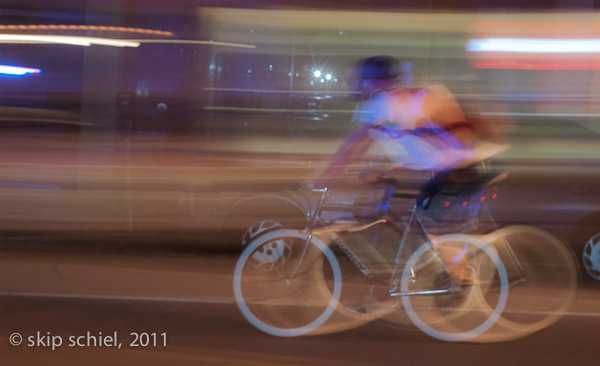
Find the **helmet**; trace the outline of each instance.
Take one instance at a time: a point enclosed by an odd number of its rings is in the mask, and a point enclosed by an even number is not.
[[[402,65],[396,58],[389,56],[376,56],[367,58],[358,62],[356,68],[356,77],[362,79],[362,78],[385,79],[393,79],[397,78],[403,74]]]

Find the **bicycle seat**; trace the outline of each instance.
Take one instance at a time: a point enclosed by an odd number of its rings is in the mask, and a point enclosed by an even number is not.
[[[494,184],[505,179],[508,175],[508,172],[504,171],[487,171],[483,172],[466,170],[468,171],[458,170],[447,173],[449,174],[441,178],[438,182],[438,190],[448,194],[453,190],[457,190],[461,192],[465,192],[476,191]]]

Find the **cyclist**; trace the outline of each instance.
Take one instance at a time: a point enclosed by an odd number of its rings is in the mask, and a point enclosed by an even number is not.
[[[398,167],[411,170],[437,172],[434,176],[423,188],[418,201],[420,208],[427,208],[435,190],[447,180],[476,180],[479,176],[474,166],[485,159],[505,149],[506,146],[489,143],[482,143],[474,132],[473,126],[469,125],[462,110],[457,101],[446,87],[439,85],[418,89],[410,89],[399,84],[403,76],[400,62],[391,56],[377,56],[362,60],[356,65],[351,86],[358,92],[360,101],[355,110],[353,120],[356,124],[356,129],[345,141],[334,155],[331,161],[318,176],[317,185],[325,186],[329,180],[338,176],[348,165],[360,161],[373,146],[377,146],[394,168]],[[459,266],[455,266],[454,272],[462,270]]]
[[[400,62],[395,58],[388,56],[377,56],[363,60],[356,65],[354,78],[351,85],[359,94],[360,101],[355,110],[353,120],[356,124],[356,131],[348,137],[325,170],[328,177],[335,177],[349,165],[362,159],[367,151],[375,144],[393,165],[413,170],[442,171],[464,166],[472,163],[476,135],[472,132],[459,105],[448,89],[441,85],[435,85],[420,89],[409,89],[400,85],[399,81],[403,75]],[[325,174],[320,174],[322,178],[326,178]]]

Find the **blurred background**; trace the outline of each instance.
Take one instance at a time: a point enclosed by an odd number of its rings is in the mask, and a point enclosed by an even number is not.
[[[98,319],[120,311],[123,301],[107,312],[103,300],[168,299],[172,313],[161,307],[173,333],[194,334],[176,319],[193,319],[197,311],[176,307],[191,303],[231,305],[232,258],[239,253],[247,222],[239,216],[297,218],[298,212],[254,196],[264,194],[290,196],[335,151],[354,126],[350,122],[356,102],[348,85],[350,68],[361,58],[388,54],[401,59],[413,88],[442,82],[451,90],[468,116],[488,140],[510,144],[510,148],[493,159],[494,166],[509,173],[491,207],[500,225],[525,224],[544,228],[566,241],[579,262],[582,284],[595,298],[600,278],[600,245],[595,247],[600,229],[600,82],[600,16],[593,1],[512,2],[444,1],[311,1],[97,0],[48,2],[4,0],[0,6],[0,252],[1,331],[4,338],[33,315],[63,332],[89,320],[85,313],[52,313],[40,304],[61,309],[89,307]],[[32,364],[42,355],[2,348],[15,364]],[[577,309],[597,322],[597,302],[588,299]],[[214,359],[194,358],[202,364],[231,364],[213,349]],[[235,318],[251,338],[255,334],[230,307],[229,327]],[[404,173],[408,188],[423,181],[423,175]],[[152,310],[142,311],[136,326],[151,318]],[[212,334],[220,325],[204,322]],[[148,356],[137,353],[127,356],[136,361]],[[191,351],[181,337],[179,350]],[[297,353],[304,345],[293,343]]]

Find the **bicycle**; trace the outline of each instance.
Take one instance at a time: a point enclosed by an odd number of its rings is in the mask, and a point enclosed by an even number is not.
[[[573,264],[563,245],[549,234],[533,228],[517,227],[501,229],[484,236],[449,234],[433,237],[428,234],[415,204],[406,220],[387,209],[394,190],[394,183],[386,186],[375,220],[366,224],[348,223],[329,225],[320,218],[330,192],[327,188],[313,191],[320,194],[317,204],[308,210],[305,230],[282,229],[277,227],[253,239],[243,251],[237,263],[234,275],[234,293],[241,312],[255,327],[269,334],[280,336],[296,336],[348,329],[375,319],[383,318],[398,323],[397,309],[403,305],[410,320],[420,329],[432,337],[448,341],[491,341],[513,339],[542,329],[557,320],[574,299]],[[516,254],[505,238],[527,231],[543,238],[560,252],[558,257],[566,271],[568,293],[554,309],[531,323],[512,317],[504,311],[509,301],[509,287],[526,282],[524,272],[532,270],[530,263],[521,263],[518,258],[522,248],[518,246]],[[370,245],[352,246],[340,238],[349,233],[363,232],[379,225],[390,227],[402,235],[395,255],[390,262]],[[454,250],[466,267],[478,280],[473,282],[464,281],[448,270],[448,259],[440,255],[439,248]],[[387,298],[381,301],[376,298],[374,288],[383,284],[374,277],[387,278]],[[358,273],[367,285],[352,286],[348,276]],[[359,292],[362,303],[357,305],[355,299],[349,299],[355,292]],[[283,287],[272,288],[276,280],[283,282]],[[501,257],[509,262],[511,278]],[[370,299],[370,304],[365,304],[365,299]],[[357,248],[366,250],[359,253]]]

